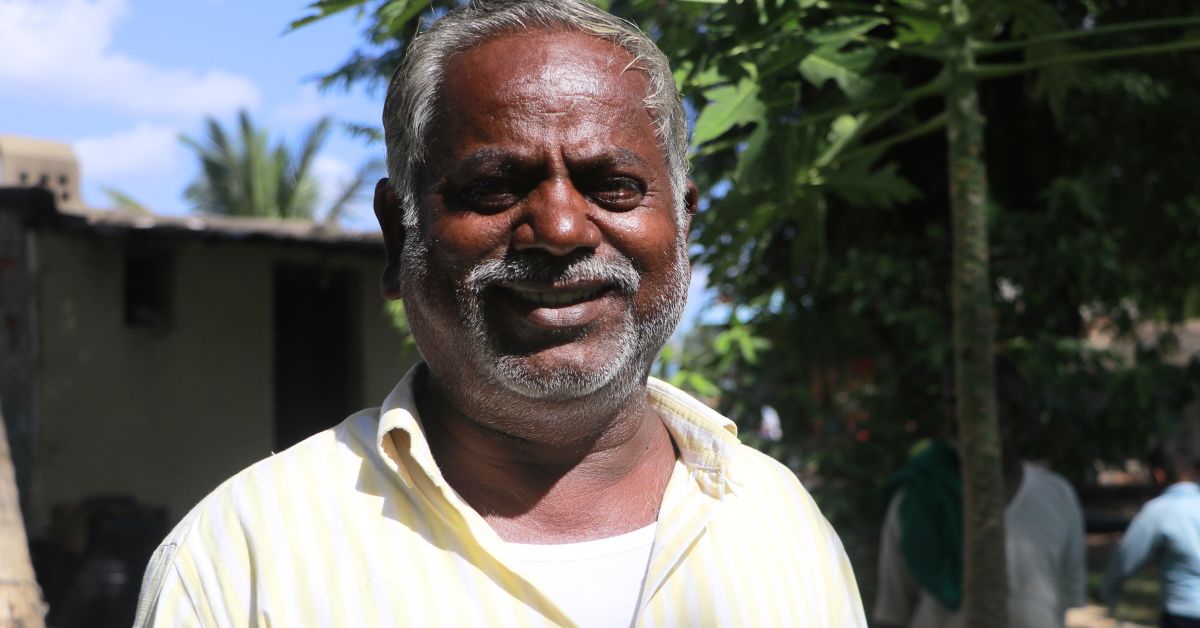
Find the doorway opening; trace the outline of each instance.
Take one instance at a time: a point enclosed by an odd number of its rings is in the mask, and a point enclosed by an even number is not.
[[[275,451],[280,451],[316,433],[335,426],[359,407],[358,338],[355,307],[357,294],[356,276],[349,272],[304,265],[281,265],[276,268],[274,278],[274,355]]]

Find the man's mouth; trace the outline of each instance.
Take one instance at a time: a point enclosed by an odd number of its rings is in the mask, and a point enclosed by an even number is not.
[[[598,286],[580,289],[560,290],[532,290],[513,287],[511,291],[518,297],[536,305],[553,307],[569,305],[593,299],[597,297],[606,290],[607,286]]]
[[[589,327],[606,315],[617,304],[611,297],[616,290],[615,285],[602,281],[584,281],[555,286],[551,283],[527,282],[503,283],[495,286],[499,299],[494,302],[500,309],[516,316],[522,322],[516,327],[508,327],[512,330],[522,328],[528,331],[537,330],[541,333],[551,331],[558,334],[571,330],[580,330]]]

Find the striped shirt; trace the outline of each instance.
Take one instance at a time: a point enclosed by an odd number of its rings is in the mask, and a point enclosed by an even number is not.
[[[444,480],[425,441],[411,390],[415,367],[388,397],[382,408],[359,412],[337,426],[241,471],[200,502],[178,525],[153,555],[145,575],[135,626],[544,626],[576,623],[545,593],[532,584],[511,549]],[[661,413],[680,453],[663,498],[651,556],[634,621],[635,626],[803,626],[840,628],[866,626],[858,590],[841,542],[792,471],[738,441],[733,423],[675,388],[652,378],[648,385],[650,401]]]

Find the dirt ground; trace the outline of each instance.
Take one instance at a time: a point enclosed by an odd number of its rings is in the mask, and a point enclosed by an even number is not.
[[[1117,621],[1110,617],[1103,606],[1096,604],[1092,604],[1082,608],[1072,609],[1068,611],[1066,624],[1067,628],[1153,628],[1154,624],[1150,624],[1127,621]]]
[[[1120,533],[1087,535],[1088,595],[1090,604],[1085,607],[1069,610],[1067,617],[1066,628],[1152,628],[1156,626],[1161,606],[1161,590],[1157,571],[1150,567],[1145,568],[1133,578],[1125,583],[1116,619],[1111,616],[1100,599],[1099,593],[1104,571],[1110,557],[1120,540]]]

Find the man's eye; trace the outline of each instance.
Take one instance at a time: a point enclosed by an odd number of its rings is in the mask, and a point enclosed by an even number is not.
[[[470,183],[461,190],[460,197],[463,201],[474,209],[482,211],[498,211],[508,208],[517,202],[522,194],[509,182],[499,179],[486,179]]]
[[[590,195],[597,203],[614,210],[623,211],[633,209],[640,206],[645,193],[644,187],[638,180],[628,177],[607,177],[594,182]]]

